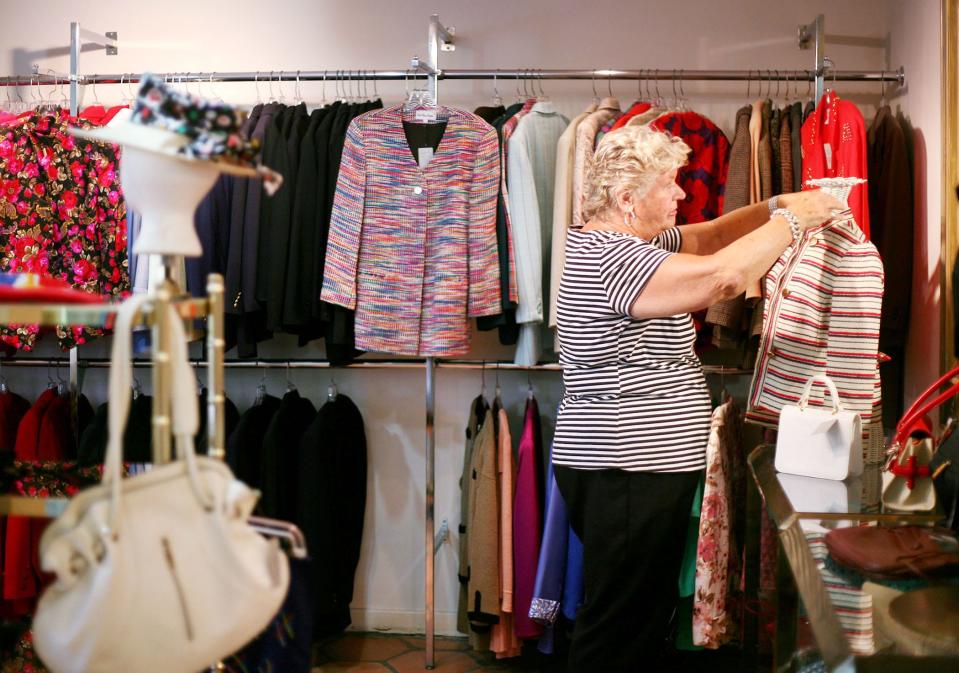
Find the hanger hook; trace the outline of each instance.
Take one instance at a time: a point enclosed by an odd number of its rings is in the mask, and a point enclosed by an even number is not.
[[[595,98],[598,98],[598,94],[596,90],[596,81],[595,83],[596,72],[594,69],[592,72],[592,85],[593,93]]]
[[[674,104],[678,102],[678,98],[676,90],[676,71],[674,68],[672,71],[672,91],[674,100]]]
[[[880,106],[885,105],[886,101],[886,86],[885,71],[883,70],[881,74],[881,91]]]
[[[612,89],[612,70],[607,70],[608,79],[607,80],[609,97],[614,97]]]
[[[679,83],[681,100],[685,103],[686,97],[684,86],[684,69],[680,69],[680,74]]]
[[[662,97],[658,86],[659,80],[659,76],[660,72],[659,69],[656,69],[656,74],[655,87],[657,99],[662,100]]]

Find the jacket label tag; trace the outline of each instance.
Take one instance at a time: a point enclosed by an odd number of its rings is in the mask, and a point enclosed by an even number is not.
[[[414,111],[414,118],[416,123],[429,123],[436,122],[437,118],[437,111],[434,109],[423,109]]]
[[[824,143],[823,145],[827,167],[828,170],[832,171],[832,166],[833,152],[830,143]]]

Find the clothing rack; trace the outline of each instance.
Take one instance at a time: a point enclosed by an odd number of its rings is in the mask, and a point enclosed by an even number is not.
[[[814,50],[813,68],[809,69],[696,70],[692,69],[579,69],[567,70],[526,68],[466,70],[442,70],[439,66],[439,52],[455,50],[455,28],[444,26],[435,14],[430,17],[425,61],[414,55],[409,70],[323,70],[168,73],[168,77],[179,82],[241,82],[364,81],[415,80],[425,77],[433,100],[438,102],[437,92],[439,80],[583,80],[597,81],[737,81],[778,82],[803,81],[814,83],[816,100],[820,99],[827,81],[892,83],[901,86],[905,84],[905,69],[874,71],[837,71],[824,52],[826,41],[824,15],[819,15],[810,23],[797,29],[798,48]],[[426,450],[425,629],[426,669],[434,668],[434,555],[444,531],[436,532],[434,522],[435,453],[434,437],[435,373],[436,368],[463,369],[482,369],[484,363],[457,361],[440,362],[428,357],[423,361],[368,361],[349,364],[347,368],[426,368]],[[69,80],[71,113],[77,114],[78,86],[92,84],[120,84],[140,78],[136,73],[80,75],[79,56],[84,41],[105,47],[108,54],[117,52],[118,43],[115,31],[101,35],[83,30],[75,21],[71,26],[71,72],[66,75],[36,73],[28,78],[19,76],[0,78],[0,86],[55,85]],[[273,367],[326,368],[331,364],[323,361],[285,361],[223,362],[223,336],[212,336],[213,326],[222,334],[222,299],[220,295],[218,311],[209,331],[211,403],[209,408],[211,432],[222,432],[222,375],[225,368]],[[497,368],[552,371],[561,369],[555,364],[521,367],[503,362]],[[748,370],[704,367],[706,374],[744,374]],[[153,356],[157,379],[153,386],[164,385],[166,369]],[[78,364],[75,349],[71,354],[71,389],[75,392]],[[160,291],[157,302],[171,301],[169,291]],[[213,441],[211,437],[211,452],[223,446],[222,440]],[[154,339],[159,337],[163,327],[155,328]],[[21,359],[18,364],[31,364],[35,361]],[[169,444],[168,434],[158,438]],[[166,397],[158,393],[154,398],[162,401]],[[89,360],[86,366],[101,366]]]
[[[348,364],[333,364],[326,360],[288,359],[258,359],[254,360],[224,360],[222,366],[226,369],[353,369],[365,370],[402,369],[410,370],[424,368],[427,362],[422,359],[396,360],[370,360],[353,362]],[[495,372],[499,371],[550,372],[563,371],[560,363],[542,363],[530,366],[518,365],[511,361],[485,360],[468,360],[445,360],[434,362],[435,369],[454,370],[475,370]],[[69,361],[65,358],[13,358],[0,361],[0,372],[6,366],[43,367],[61,367]],[[754,373],[752,369],[704,365],[703,370],[706,375],[746,375]],[[109,359],[82,359],[77,363],[80,369],[109,368]],[[136,368],[152,367],[152,362],[145,360],[133,360],[132,366]],[[205,368],[211,366],[207,361],[194,362],[195,367]]]

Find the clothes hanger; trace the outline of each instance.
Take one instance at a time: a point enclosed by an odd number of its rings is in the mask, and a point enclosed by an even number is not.
[[[593,103],[597,105],[600,103],[600,98],[598,95],[596,88],[596,82],[595,80],[596,72],[594,69],[591,74],[592,74],[591,83],[592,81],[593,99]]]
[[[142,387],[140,382],[138,378],[134,374],[132,377],[132,396],[134,400],[138,399],[142,393]]]
[[[286,380],[287,384],[286,393],[297,391],[297,387],[292,380],[291,375],[291,362],[287,359],[286,368]]]
[[[493,78],[493,90],[492,107],[499,107],[503,106],[503,100],[498,90],[497,82],[497,78],[499,70],[498,68],[494,73]]]
[[[57,380],[57,389],[58,395],[63,395],[67,392],[69,388],[67,380],[63,378],[60,372],[61,361],[57,359],[55,367],[55,372]]]
[[[207,391],[206,390],[206,386],[201,379],[199,372],[199,368],[201,359],[197,358],[194,363],[194,369],[197,385],[197,389],[200,395]]]
[[[273,86],[273,75],[274,71],[270,71],[268,81],[268,87],[269,91],[268,94],[269,98],[269,102],[274,103],[278,103],[278,102],[274,93]]]
[[[330,381],[328,386],[327,393],[327,400],[330,402],[336,401],[338,394],[338,388],[337,384],[335,380],[335,373],[331,371]]]
[[[672,105],[673,109],[678,110],[680,109],[678,95],[676,89],[677,78],[676,77],[676,71],[677,70],[673,69],[672,74],[672,92],[673,96]]]
[[[258,406],[263,403],[264,400],[267,395],[266,376],[266,369],[264,368],[261,374],[261,378],[256,389],[256,395],[254,401],[253,406]],[[260,368],[261,364],[257,359],[256,366]]]
[[[211,94],[213,94],[213,97],[221,104],[226,104],[225,101],[219,93],[215,90],[214,83],[214,76],[217,74],[214,72],[210,74],[209,82]]]
[[[255,104],[258,105],[264,104],[260,93],[259,86],[259,71],[256,71],[254,78],[254,82],[256,95]]]
[[[252,516],[247,519],[249,526],[261,534],[267,537],[287,540],[290,545],[290,555],[297,559],[308,559],[308,549],[305,537],[300,529],[294,524],[284,521],[256,516]]]
[[[881,96],[879,104],[880,108],[887,106],[886,97],[886,89],[885,72],[883,69],[881,76]]]
[[[540,69],[539,74],[540,100],[547,102],[551,101],[551,97],[546,93],[543,85],[543,81],[544,77],[542,69]]]
[[[485,379],[485,372],[486,364],[485,360],[482,360],[481,369],[481,386],[480,395],[485,399],[487,391]]]
[[[499,402],[502,407],[501,393],[501,389],[499,381],[499,364],[497,361],[495,368],[495,388],[494,390],[495,400]]]
[[[0,364],[0,394],[7,394],[9,391],[6,379],[5,378],[2,373],[2,364]]]
[[[527,399],[531,400],[535,399],[535,394],[532,382],[531,377],[530,369],[527,369],[528,390],[527,395]]]

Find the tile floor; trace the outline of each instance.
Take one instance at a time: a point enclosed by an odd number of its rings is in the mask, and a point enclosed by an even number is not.
[[[334,639],[319,644],[313,673],[422,673],[425,669],[424,640],[422,636],[349,633]],[[434,673],[478,673],[512,671],[522,671],[532,673],[563,673],[565,667],[557,657],[547,658],[532,652],[513,660],[498,662],[491,654],[471,651],[466,639],[437,637],[435,641],[435,664]]]
[[[421,636],[363,633],[348,633],[318,645],[313,673],[424,673],[424,640]],[[500,673],[507,671],[530,673],[565,673],[565,655],[543,656],[531,647],[520,658],[498,661],[490,654],[471,651],[466,639],[438,637],[435,642],[435,673]],[[711,651],[679,654],[665,666],[672,673],[687,673],[707,671],[711,673],[740,673],[738,652]]]

